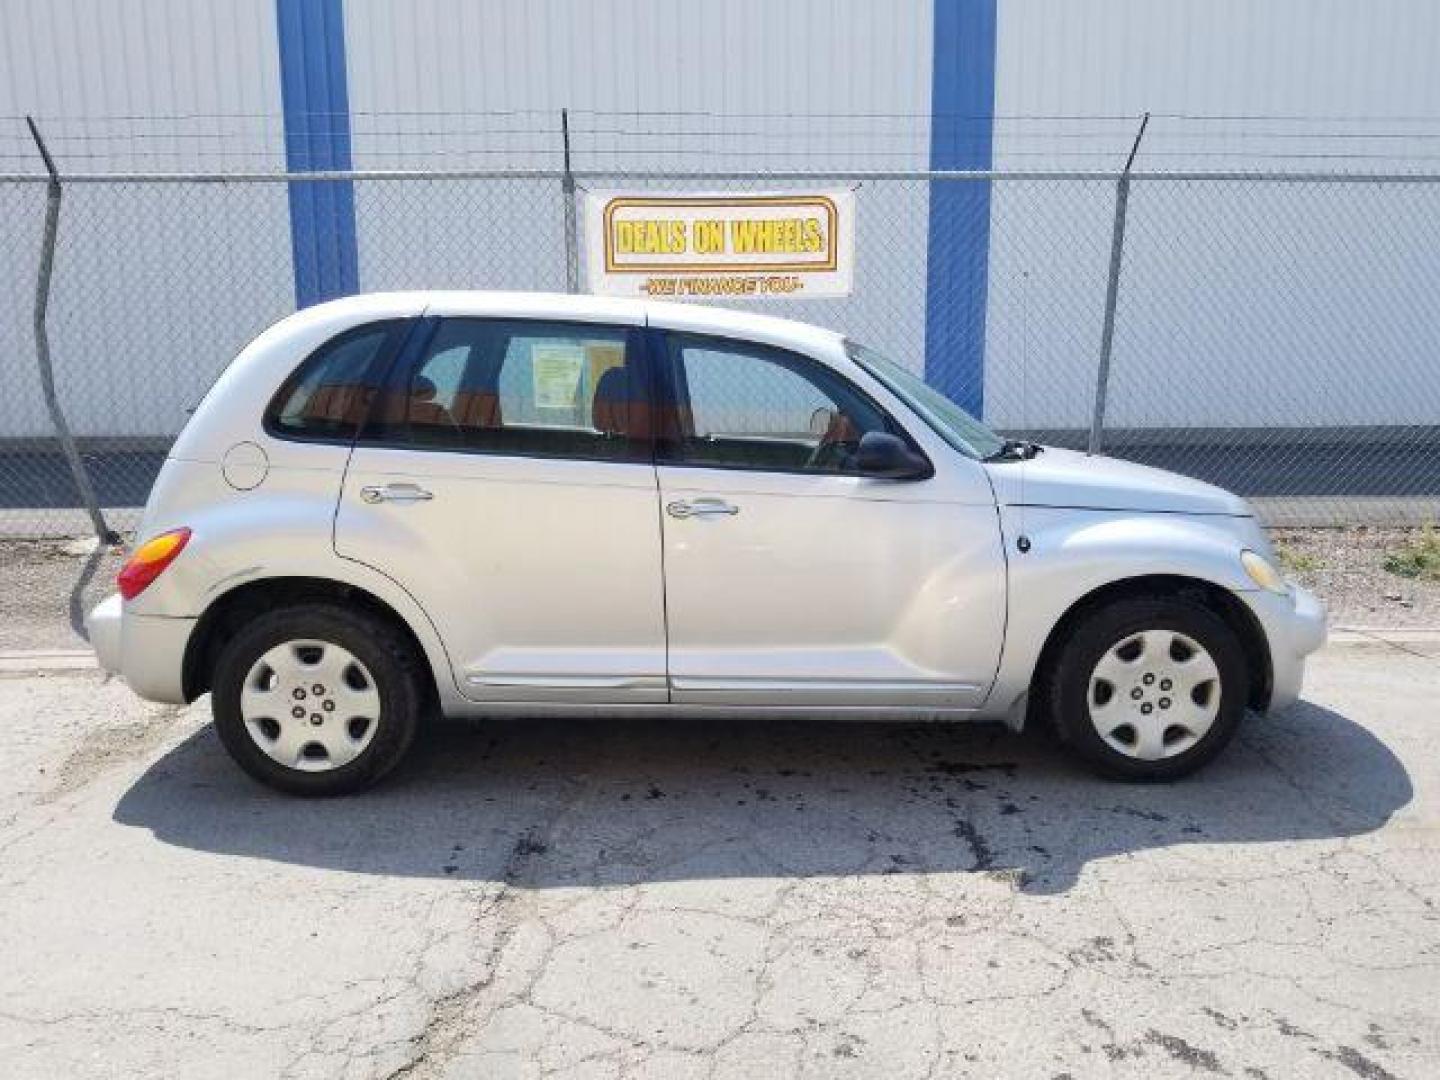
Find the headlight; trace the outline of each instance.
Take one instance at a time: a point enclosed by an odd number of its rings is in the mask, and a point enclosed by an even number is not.
[[[1277,569],[1266,558],[1249,549],[1241,551],[1240,560],[1247,574],[1254,583],[1262,589],[1281,595],[1289,595],[1289,587]]]

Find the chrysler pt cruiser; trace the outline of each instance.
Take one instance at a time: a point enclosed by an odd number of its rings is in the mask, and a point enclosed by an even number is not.
[[[705,307],[536,294],[410,293],[359,296],[309,308],[262,333],[221,374],[170,451],[149,498],[133,554],[87,625],[100,663],[149,700],[185,704],[208,692],[222,744],[249,775],[288,792],[327,795],[366,787],[397,765],[426,715],[815,714],[1047,723],[1083,762],[1107,776],[1140,780],[1177,778],[1211,760],[1230,740],[1247,709],[1281,709],[1298,697],[1305,657],[1324,641],[1324,613],[1313,596],[1283,580],[1264,532],[1242,499],[1198,481],[1130,463],[1000,438],[907,370],[845,335],[794,322]]]

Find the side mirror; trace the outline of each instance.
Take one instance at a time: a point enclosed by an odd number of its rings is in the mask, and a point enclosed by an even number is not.
[[[857,448],[856,463],[858,470],[864,475],[879,478],[902,480],[914,480],[927,478],[933,474],[929,461],[921,455],[913,451],[898,437],[887,432],[871,431],[863,435]]]

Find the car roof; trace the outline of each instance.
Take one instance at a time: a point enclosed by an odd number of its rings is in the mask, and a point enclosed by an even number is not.
[[[804,348],[833,347],[843,339],[839,333],[812,324],[740,310],[683,303],[563,293],[447,290],[357,294],[321,305],[330,315],[351,315],[357,323],[371,317],[392,317],[396,307],[408,307],[434,315],[542,318],[585,321],[609,321],[736,337]]]

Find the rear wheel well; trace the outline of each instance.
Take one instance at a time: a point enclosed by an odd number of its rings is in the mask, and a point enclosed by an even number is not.
[[[258,614],[279,607],[314,602],[324,602],[363,610],[393,625],[408,642],[427,673],[426,685],[432,702],[437,699],[434,677],[425,651],[408,623],[385,602],[362,588],[329,579],[302,577],[283,577],[258,580],[235,588],[218,599],[201,616],[187,644],[183,666],[183,691],[187,701],[193,701],[209,690],[220,650],[236,629]]]
[[[1261,710],[1269,703],[1272,687],[1272,670],[1268,640],[1259,622],[1242,601],[1226,588],[1207,581],[1175,575],[1152,575],[1111,582],[1092,591],[1075,602],[1056,623],[1048,636],[1031,681],[1030,702],[1032,713],[1038,702],[1045,700],[1044,686],[1054,669],[1057,654],[1077,623],[1092,611],[1122,599],[1141,597],[1174,597],[1200,604],[1221,618],[1237,636],[1246,660],[1250,686],[1249,706]]]

